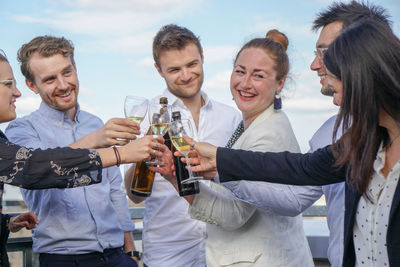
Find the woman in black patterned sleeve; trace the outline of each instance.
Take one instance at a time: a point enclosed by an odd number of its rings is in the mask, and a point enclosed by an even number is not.
[[[118,148],[84,149],[59,148],[43,150],[26,148],[10,143],[0,130],[0,202],[1,204],[4,187],[4,183],[28,189],[69,188],[80,186],[84,186],[101,182],[102,168],[123,163],[131,163],[162,155],[164,148],[162,144],[164,140],[161,136],[148,136],[138,139]],[[6,57],[0,52],[0,123],[11,121],[16,118],[15,107],[15,100],[22,95],[17,88],[11,67]],[[25,213],[15,217],[2,214],[2,208],[0,203],[0,217],[1,221],[0,236],[0,266],[9,266],[6,248],[7,239],[10,230],[15,232],[25,227],[31,230],[38,222],[36,216],[31,212]]]

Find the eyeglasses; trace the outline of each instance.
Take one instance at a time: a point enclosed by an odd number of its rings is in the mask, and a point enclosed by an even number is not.
[[[323,60],[324,55],[325,53],[328,49],[327,47],[321,48],[322,47],[318,48],[316,48],[318,49],[314,51],[315,56],[318,57],[319,60]]]
[[[16,89],[16,80],[14,79],[11,79],[7,80],[0,80],[0,83],[4,84],[6,86],[10,89],[12,90]]]

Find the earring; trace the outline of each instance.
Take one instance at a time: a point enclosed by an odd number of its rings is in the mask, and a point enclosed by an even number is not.
[[[282,107],[282,102],[281,97],[279,92],[276,92],[274,98],[274,109],[276,110],[280,110]]]

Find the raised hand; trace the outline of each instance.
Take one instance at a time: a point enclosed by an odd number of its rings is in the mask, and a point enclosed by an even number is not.
[[[214,175],[217,169],[216,156],[217,151],[217,147],[205,142],[194,142],[194,140],[186,136],[184,138],[188,144],[192,147],[193,151],[189,153],[189,158],[190,164],[195,165],[195,166],[190,167],[193,172],[214,172]],[[182,156],[182,154],[178,152],[174,152],[176,156]],[[210,174],[205,177],[210,179]]]
[[[8,225],[10,231],[13,232],[17,232],[23,228],[25,227],[25,228],[29,230],[35,228],[36,226],[39,222],[35,214],[31,211],[30,212],[24,213],[17,216],[11,218]]]
[[[161,157],[161,161],[166,163],[168,164],[157,167],[150,167],[150,170],[160,173],[164,178],[170,182],[175,186],[177,182],[173,156],[171,151],[166,147]]]
[[[136,135],[140,135],[140,127],[138,123],[124,118],[113,118],[106,122],[101,128],[94,132],[82,138],[76,142],[70,145],[70,147],[75,148],[102,148],[111,146],[116,145],[124,145],[131,141],[136,139]]]
[[[133,163],[150,159],[159,156],[159,157],[163,155],[163,152],[168,148],[164,144],[164,138],[160,135],[147,135],[143,137],[135,140],[117,149],[120,151],[121,163]]]

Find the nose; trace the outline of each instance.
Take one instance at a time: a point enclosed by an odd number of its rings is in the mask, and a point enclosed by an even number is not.
[[[315,57],[310,66],[310,69],[314,71],[317,71],[323,67],[323,64],[320,59],[316,56]]]
[[[12,93],[15,98],[17,98],[21,96],[21,93],[17,87],[15,86],[13,90],[13,93]]]
[[[190,79],[191,75],[190,77],[190,71],[186,68],[182,68],[182,80],[186,81]]]
[[[241,83],[241,87],[244,89],[250,89],[251,85],[251,75],[247,74],[245,75],[244,75]]]
[[[68,87],[68,83],[65,78],[61,76],[62,77],[58,77],[57,80],[57,85],[58,89],[67,89]]]

